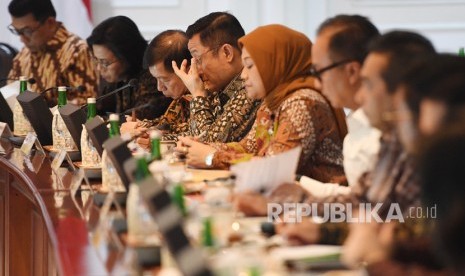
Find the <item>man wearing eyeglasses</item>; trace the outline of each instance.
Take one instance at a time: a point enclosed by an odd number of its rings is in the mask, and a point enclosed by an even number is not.
[[[358,110],[360,106],[356,101],[355,96],[361,85],[360,73],[363,62],[368,53],[368,45],[371,40],[379,35],[377,28],[366,18],[358,15],[339,15],[328,19],[321,24],[317,30],[317,36],[312,49],[312,74],[316,80],[315,84],[329,100],[334,107],[350,109],[350,113],[347,118],[348,132],[343,144],[344,167],[349,185],[355,184],[360,176],[372,168],[376,160],[376,156],[379,149],[379,142],[380,132],[370,126],[368,120],[362,110]]]
[[[36,83],[30,86],[30,91],[39,92],[51,87],[62,86],[69,86],[76,87],[82,85],[86,87],[86,91],[68,91],[68,99],[79,104],[85,103],[88,97],[95,97],[95,92],[98,86],[96,71],[92,62],[90,51],[85,41],[73,34],[68,32],[61,22],[56,21],[56,12],[50,0],[12,0],[8,7],[13,22],[7,27],[12,33],[19,36],[24,46],[13,61],[13,66],[9,74],[8,79],[17,79],[22,75],[36,79]],[[57,104],[57,94],[51,91],[44,94],[50,107]]]
[[[255,114],[260,102],[248,99],[240,74],[242,70],[241,52],[238,46],[238,39],[244,35],[244,31],[238,20],[231,14],[223,12],[214,12],[199,19],[187,29],[186,33],[189,39],[188,47],[192,57],[190,69],[188,71],[186,59],[182,64],[180,70],[177,65],[173,64],[174,71],[182,80],[193,96],[190,107],[189,131],[179,134],[179,136],[200,136],[200,142],[236,142],[241,140],[249,131],[255,119]],[[175,138],[166,136],[165,138]]]

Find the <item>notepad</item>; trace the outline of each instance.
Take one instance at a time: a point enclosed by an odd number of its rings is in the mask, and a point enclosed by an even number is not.
[[[240,163],[231,167],[230,169],[236,177],[235,190],[237,192],[241,192],[249,190],[268,194],[275,188],[281,184],[294,182],[295,175],[301,151],[301,147],[298,147],[276,155],[260,158],[256,158],[249,161]]]

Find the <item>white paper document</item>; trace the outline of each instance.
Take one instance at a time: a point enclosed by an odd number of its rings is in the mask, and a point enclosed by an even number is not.
[[[19,81],[15,81],[11,83],[0,88],[0,90],[3,96],[7,102],[12,111],[17,100],[16,99],[16,98],[19,94]]]
[[[236,182],[235,191],[238,192],[249,190],[260,192],[269,193],[276,187],[284,183],[292,183],[295,179],[295,175],[301,151],[301,146],[273,156],[253,159],[251,161],[240,163],[231,167],[230,169],[236,177]]]

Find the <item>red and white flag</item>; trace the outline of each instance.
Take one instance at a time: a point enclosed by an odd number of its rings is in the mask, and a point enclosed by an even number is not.
[[[63,22],[64,26],[71,32],[85,39],[90,35],[93,28],[92,19],[91,0],[52,0],[52,1],[57,13],[57,20]]]
[[[90,35],[93,28],[92,20],[91,5],[92,0],[51,0],[57,12],[57,20],[61,21],[68,30],[84,39],[85,39]],[[22,49],[23,45],[20,41],[19,37],[10,33],[7,28],[1,26],[8,26],[11,22],[11,18],[7,8],[10,1],[8,0],[0,0],[0,41],[8,43],[18,49]]]

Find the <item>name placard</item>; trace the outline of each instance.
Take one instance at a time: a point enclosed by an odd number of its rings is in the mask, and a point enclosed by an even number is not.
[[[20,149],[27,157],[31,152],[32,148],[34,144],[37,139],[37,137],[34,132],[29,132],[26,137]]]
[[[10,129],[7,123],[1,122],[0,123],[0,137],[7,138],[13,137],[12,136],[12,134]]]
[[[73,178],[72,182],[70,186],[71,196],[74,198],[81,185],[83,180],[84,180],[84,172],[81,170],[77,170],[73,176]]]
[[[71,170],[74,171],[76,170],[70,157],[65,149],[60,149],[58,153],[55,156],[51,164],[51,166],[52,170],[56,171],[60,168],[63,163],[63,162],[66,158],[66,160]]]
[[[66,150],[62,149],[55,155],[55,156],[51,164],[51,166],[52,170],[57,171],[61,166],[63,162],[66,157]]]

